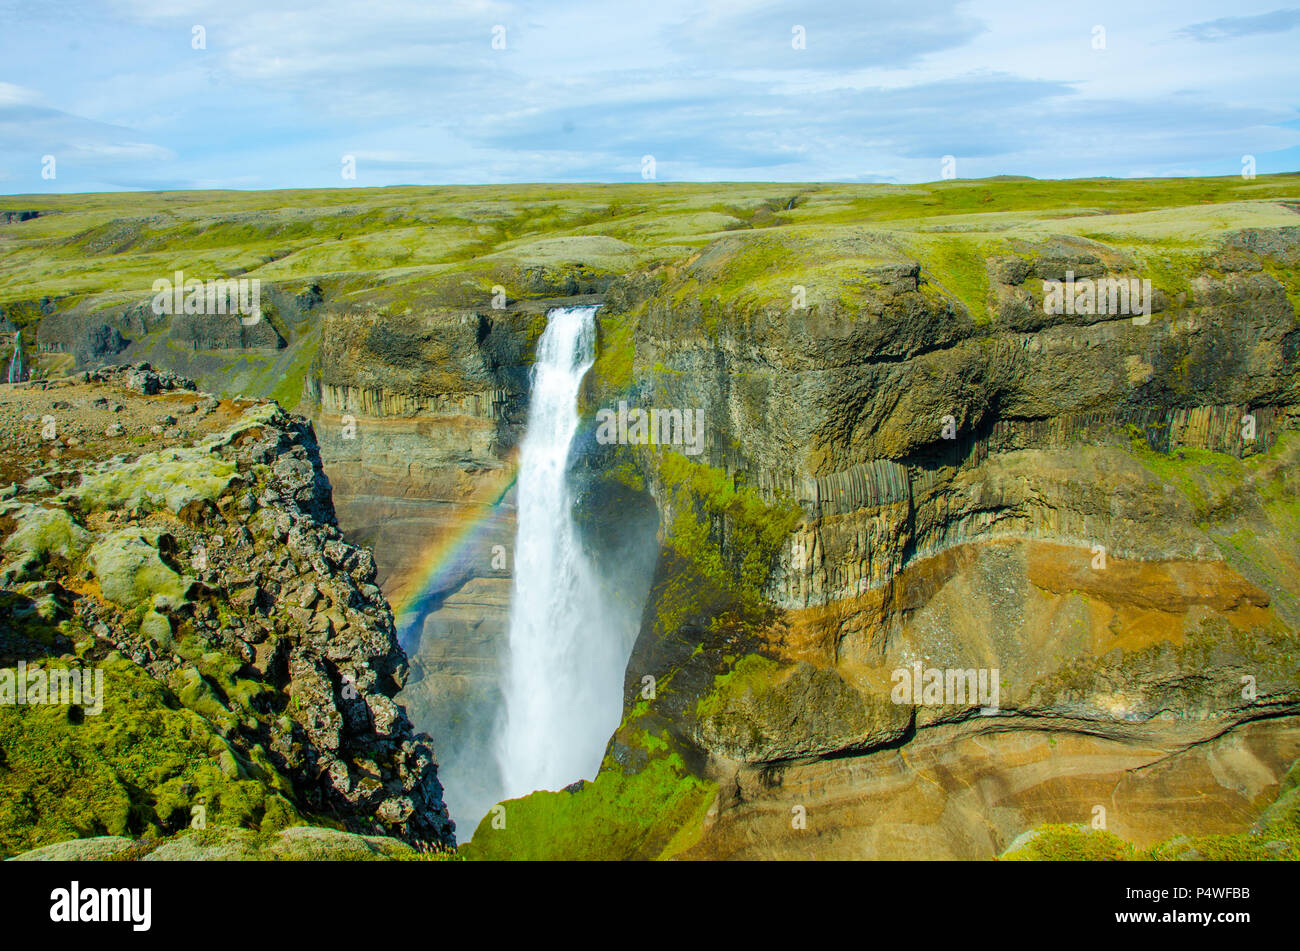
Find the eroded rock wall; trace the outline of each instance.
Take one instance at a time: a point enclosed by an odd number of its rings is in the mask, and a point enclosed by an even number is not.
[[[1065,238],[1027,249],[1013,260],[989,259],[988,314],[976,315],[943,287],[944,276],[906,259],[863,269],[853,298],[808,308],[700,293],[718,275],[743,264],[744,245],[721,238],[685,267],[613,288],[605,328],[630,323],[634,369],[623,387],[595,375],[586,403],[703,409],[707,448],[693,464],[711,475],[682,490],[682,466],[664,462],[672,447],[592,448],[604,469],[624,482],[632,469],[662,512],[661,565],[628,677],[628,710],[605,767],[632,776],[645,767],[648,735],[666,738],[691,773],[717,783],[717,799],[687,857],[991,857],[1039,822],[1088,822],[1099,805],[1120,834],[1143,844],[1177,833],[1240,831],[1274,795],[1295,754],[1295,716],[1300,713],[1300,545],[1296,539],[1300,321],[1275,270],[1296,258],[1297,229],[1231,236],[1172,288],[1157,291],[1152,315],[1045,315],[1042,280],[1130,273],[1135,263],[1121,251]],[[981,715],[979,702],[894,702],[895,671],[925,668],[999,672],[999,708]],[[742,573],[747,522],[770,523],[792,509],[798,513],[762,577],[766,613],[746,612],[741,591],[706,591],[711,563]],[[639,688],[648,675],[667,688],[647,703]],[[1158,805],[1172,797],[1189,804],[1171,813]],[[701,593],[683,608],[683,586]]]

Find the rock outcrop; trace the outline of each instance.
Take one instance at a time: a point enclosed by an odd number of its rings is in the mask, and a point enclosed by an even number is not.
[[[271,403],[222,401],[194,391],[190,382],[142,365],[93,371],[65,380],[10,388],[0,396],[0,420],[10,486],[0,507],[3,665],[47,666],[103,676],[102,710],[0,707],[0,749],[7,767],[1,775],[0,848],[13,852],[72,834],[166,835],[188,828],[239,826],[267,832],[313,820],[398,838],[420,849],[454,845],[432,749],[394,699],[409,670],[369,551],[346,542],[338,528],[312,427]],[[75,749],[87,766],[64,765],[54,748]]]
[[[261,832],[231,827],[186,831],[161,839],[134,840],[119,836],[104,836],[70,840],[38,848],[12,857],[8,861],[225,861],[410,861],[451,856],[450,852],[420,850],[396,838],[362,835],[329,828],[300,825],[273,832]]]

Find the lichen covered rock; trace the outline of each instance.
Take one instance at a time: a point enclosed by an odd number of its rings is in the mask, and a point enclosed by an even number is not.
[[[0,546],[8,555],[0,583],[0,663],[67,667],[104,677],[99,706],[0,706],[0,853],[21,852],[53,842],[96,835],[165,838],[187,829],[244,829],[263,837],[316,818],[358,833],[394,836],[419,848],[451,846],[454,840],[428,738],[415,735],[402,709],[392,701],[407,673],[389,607],[374,584],[374,557],[341,539],[310,426],[267,403],[228,406],[212,399],[190,442],[134,457],[128,454],[53,470],[41,457],[25,459],[24,495],[0,512]],[[118,402],[129,428],[135,411],[157,419],[170,398],[184,393],[167,378],[139,369],[28,391],[23,395],[39,412],[41,399],[71,406]],[[388,845],[358,847],[329,845],[276,846],[278,858],[392,852]]]

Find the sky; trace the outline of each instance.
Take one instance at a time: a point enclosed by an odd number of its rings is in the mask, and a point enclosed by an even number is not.
[[[1251,155],[1258,174],[1300,170],[1300,9],[1264,3],[1142,0],[1061,3],[994,0],[829,0],[817,3],[776,0],[559,0],[526,3],[489,0],[100,0],[0,0],[0,194],[134,190],[601,181],[844,181],[908,183],[1007,174],[1044,178],[1234,175]]]

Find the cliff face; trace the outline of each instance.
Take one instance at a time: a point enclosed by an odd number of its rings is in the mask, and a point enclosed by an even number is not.
[[[251,244],[203,259],[232,273],[260,255],[280,350],[181,322],[131,323],[160,242],[183,249],[211,225],[166,211],[100,224],[74,208],[18,224],[47,255],[94,255],[78,301],[40,271],[3,284],[10,319],[61,340],[63,314],[107,314],[130,354],[149,354],[216,389],[306,400],[343,533],[375,551],[375,584],[392,601],[413,671],[396,698],[434,738],[442,768],[465,793],[450,805],[465,826],[485,815],[512,561],[514,455],[526,421],[531,355],[550,305],[600,301],[597,362],[586,380],[573,470],[588,547],[612,579],[650,534],[658,553],[640,637],[627,672],[625,716],[595,781],[506,803],[505,829],[484,822],[465,854],[508,857],[990,857],[1016,845],[1048,855],[1059,834],[1024,837],[1042,825],[1103,827],[1144,848],[1184,836],[1272,829],[1300,742],[1300,566],[1296,431],[1300,416],[1300,258],[1294,178],[1252,182],[954,182],[923,186],[648,186],[356,192],[359,217],[304,194],[251,229]],[[596,412],[621,406],[702,413],[704,448],[600,443]],[[1243,838],[1239,856],[1268,857],[1300,851],[1296,835]],[[1059,285],[1084,289],[1076,307],[1045,307]],[[278,231],[295,214],[328,237]],[[1125,310],[1088,306],[1118,293],[1131,289]],[[20,266],[29,246],[5,235]]]
[[[600,355],[582,399],[588,420],[576,457],[584,523],[594,552],[617,551],[631,512],[654,512],[661,552],[642,634],[627,675],[627,712],[597,784],[508,804],[508,832],[481,826],[471,854],[577,855],[644,856],[991,856],[1035,825],[1105,820],[1109,829],[1145,845],[1181,833],[1240,832],[1272,797],[1296,753],[1298,558],[1294,538],[1297,323],[1293,304],[1296,228],[1224,232],[1202,250],[1158,262],[1147,247],[1051,234],[979,247],[962,269],[891,236],[846,228],[823,234],[722,236],[678,264],[629,273],[601,288]],[[366,309],[325,323],[315,387],[324,452],[348,525],[399,570],[383,580],[412,618],[409,638],[418,675],[401,697],[470,790],[466,816],[485,812],[474,776],[488,769],[511,565],[492,556],[514,538],[509,479],[526,406],[528,353],[549,298],[498,311],[466,304],[399,316]],[[618,404],[703,411],[705,452],[597,444],[594,412]],[[1157,273],[1150,314],[1045,314],[1045,281]],[[998,677],[997,711],[982,703],[894,702],[895,673],[920,670],[984,672]],[[463,535],[471,539],[439,549],[437,565],[411,573],[422,544]]]
[[[100,834],[157,841],[183,830],[240,826],[268,833],[308,822],[397,837],[424,849],[454,844],[431,749],[393,699],[408,673],[388,605],[379,591],[373,555],[341,538],[311,425],[269,403],[224,401],[194,392],[191,383],[143,365],[8,389],[0,402],[6,482],[2,507],[3,667],[47,668],[103,677],[98,699],[67,706],[19,705],[0,707],[1,848],[10,853],[66,838]]]
[[[321,327],[321,346],[306,387],[339,512],[349,538],[382,553],[378,582],[397,609],[400,633],[412,659],[412,677],[398,698],[419,728],[435,736],[441,770],[459,792],[452,813],[472,825],[493,805],[498,784],[492,738],[501,707],[501,659],[505,652],[514,540],[514,459],[525,421],[532,349],[545,324],[546,299],[515,301],[510,308],[439,307],[403,314],[381,297],[326,317]]]
[[[587,446],[586,477],[642,488],[660,511],[661,559],[642,634],[628,671],[626,719],[609,747],[602,780],[659,788],[652,764],[670,764],[669,788],[682,795],[704,782],[686,819],[637,821],[634,854],[650,857],[993,857],[1035,825],[1094,823],[1142,846],[1178,835],[1242,832],[1276,794],[1300,747],[1300,548],[1296,545],[1300,326],[1294,304],[1300,228],[1234,232],[1158,275],[1152,315],[1046,315],[1044,281],[1128,275],[1152,268],[1147,249],[1056,236],[1000,242],[964,277],[898,254],[895,239],[849,230],[831,236],[721,238],[685,264],[612,287],[602,318],[602,339],[621,341],[622,355],[605,351],[589,379],[586,405],[703,409],[707,448],[693,459],[670,446]],[[556,855],[590,848],[593,824],[612,821],[593,786],[557,804],[527,796],[507,811],[562,813],[577,830],[557,838]],[[471,849],[496,856],[519,846],[519,836],[482,825]],[[791,308],[791,286],[802,285],[811,307]],[[941,684],[933,694],[920,689],[934,670]]]

